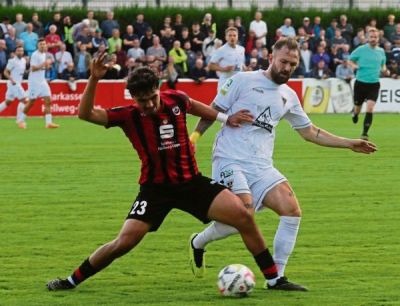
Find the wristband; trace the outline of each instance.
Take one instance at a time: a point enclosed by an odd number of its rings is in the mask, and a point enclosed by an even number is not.
[[[218,112],[216,119],[216,120],[225,124],[227,123],[229,115],[228,117],[228,115],[224,113]]]
[[[201,136],[201,135],[198,131],[194,131],[190,136],[189,138],[191,143],[194,144],[196,143]]]

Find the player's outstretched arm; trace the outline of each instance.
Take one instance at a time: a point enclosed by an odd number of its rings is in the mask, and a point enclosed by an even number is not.
[[[195,131],[191,134],[190,139],[193,144],[197,141],[202,134],[217,120],[226,124],[232,127],[240,127],[242,123],[249,123],[253,122],[253,117],[248,110],[241,110],[230,116],[224,114],[224,110],[220,108],[214,103],[210,106],[195,100],[190,99],[192,106],[188,112],[193,115],[201,117],[196,126]]]
[[[352,139],[340,137],[332,134],[328,132],[313,125],[311,125],[305,128],[297,130],[300,135],[306,140],[322,146],[338,148],[346,148],[350,149],[355,152],[360,153],[369,154],[375,152],[377,149],[376,145],[368,141],[360,139]]]
[[[91,67],[91,75],[88,80],[86,87],[81,99],[79,106],[79,118],[86,121],[105,126],[108,122],[107,114],[105,110],[100,108],[94,108],[94,100],[96,88],[99,80],[103,77],[109,67],[104,63],[105,59],[106,53],[102,53],[99,57],[92,60]]]

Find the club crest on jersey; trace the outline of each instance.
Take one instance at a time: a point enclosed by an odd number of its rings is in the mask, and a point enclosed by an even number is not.
[[[257,126],[262,128],[268,131],[268,132],[272,132],[273,127],[274,126],[269,123],[272,121],[271,111],[270,107],[267,107],[256,119],[252,124],[253,126]]]
[[[174,106],[172,110],[174,114],[175,115],[177,116],[180,115],[181,112],[179,106],[175,106],[175,108]]]
[[[222,88],[221,87],[220,92],[222,95],[226,95],[229,89],[233,82],[233,80],[232,79],[228,79],[224,84]]]

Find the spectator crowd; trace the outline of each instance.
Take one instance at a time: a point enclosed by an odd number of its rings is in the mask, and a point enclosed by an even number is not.
[[[142,14],[138,14],[135,21],[122,29],[111,11],[107,13],[105,20],[97,21],[93,11],[88,11],[86,19],[73,24],[71,16],[63,16],[57,11],[50,22],[41,22],[37,13],[33,13],[30,21],[25,20],[22,14],[16,14],[15,20],[5,17],[0,24],[0,77],[4,78],[3,72],[9,58],[13,57],[16,46],[23,46],[28,64],[30,55],[36,50],[38,38],[44,37],[48,45],[47,58],[52,64],[45,74],[48,80],[60,79],[69,80],[86,79],[90,74],[90,60],[102,52],[107,52],[108,70],[104,79],[121,79],[126,77],[130,71],[139,66],[148,65],[168,81],[171,87],[180,78],[191,78],[197,82],[201,82],[206,79],[219,77],[208,66],[212,54],[224,44],[224,37],[217,37],[217,25],[213,20],[211,14],[207,13],[201,22],[183,20],[182,15],[165,16],[160,32],[155,33],[149,20]],[[304,17],[299,27],[294,28],[292,18],[285,18],[282,25],[271,33],[261,12],[256,12],[253,20],[248,29],[243,25],[240,17],[228,20],[225,27],[236,27],[238,31],[238,43],[245,48],[245,69],[249,71],[268,68],[271,47],[279,39],[286,36],[295,37],[300,44],[301,61],[293,75],[294,78],[310,77],[320,79],[336,77],[349,81],[354,77],[353,67],[348,62],[349,56],[353,49],[368,42],[368,27],[377,27],[377,19],[371,18],[364,28],[355,29],[344,14],[337,19],[332,19],[328,27],[324,28],[321,24],[321,18],[317,16],[311,21],[309,17]],[[395,16],[391,14],[387,18],[387,24],[380,30],[380,46],[384,49],[387,59],[388,77],[400,78],[400,23],[396,23]]]

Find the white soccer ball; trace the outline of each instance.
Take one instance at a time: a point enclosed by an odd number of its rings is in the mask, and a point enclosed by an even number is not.
[[[255,286],[255,276],[253,272],[249,268],[244,265],[240,264],[232,264],[225,267],[220,271],[218,275],[218,279],[217,283],[220,293],[224,296],[244,297],[248,295],[252,291]]]

